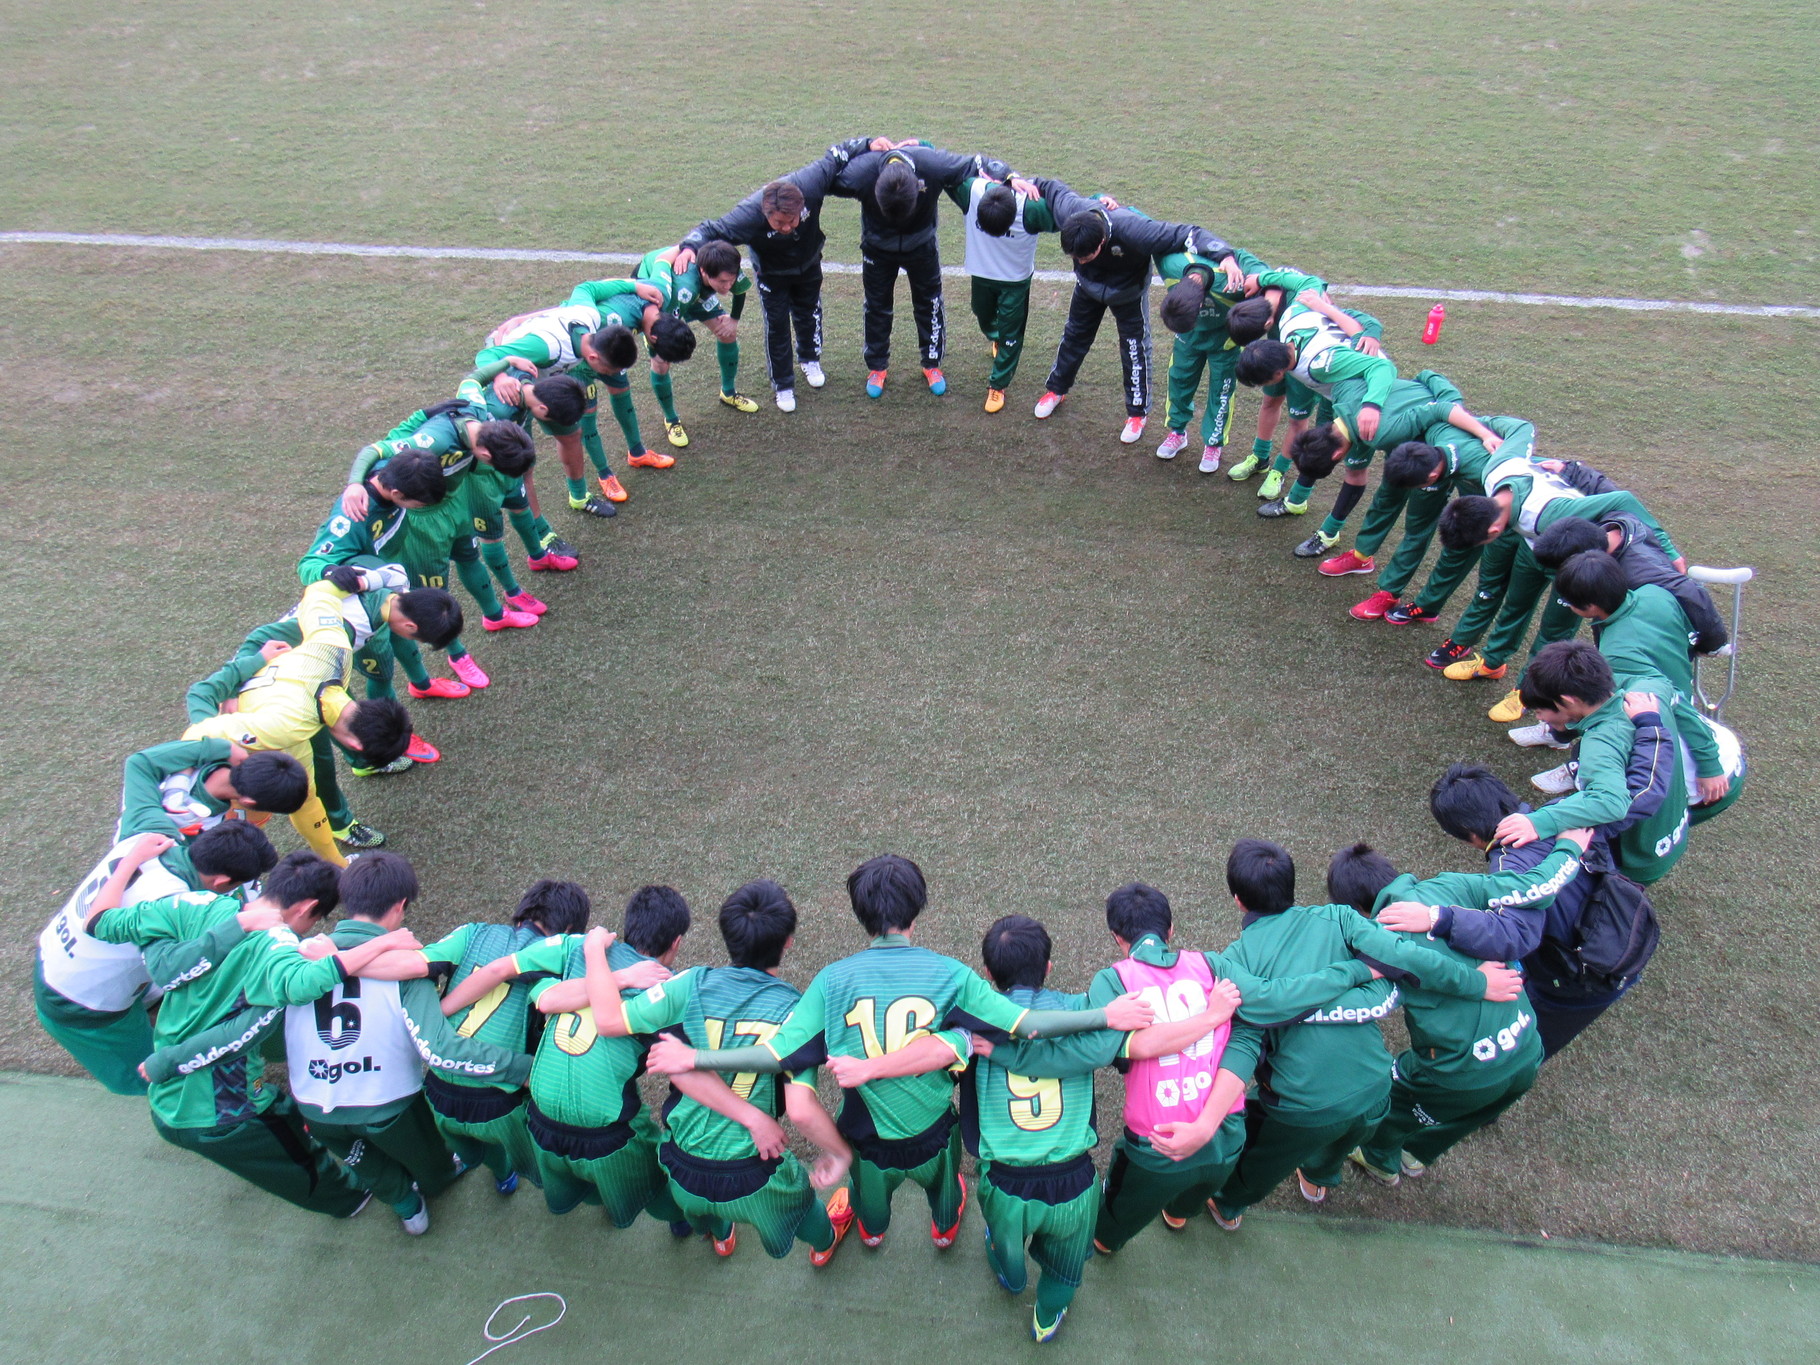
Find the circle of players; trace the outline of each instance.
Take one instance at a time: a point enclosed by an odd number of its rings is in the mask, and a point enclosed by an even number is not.
[[[1745,771],[1737,737],[1693,706],[1692,656],[1726,644],[1725,626],[1669,536],[1635,496],[1577,461],[1540,458],[1530,421],[1475,414],[1443,375],[1401,376],[1371,315],[1334,306],[1320,277],[1271,265],[1198,226],[1164,221],[983,157],[879,138],[846,141],[641,261],[631,277],[582,282],[565,301],[501,323],[456,391],[364,448],[299,566],[302,600],[188,692],[189,729],[128,759],[116,843],[41,935],[35,998],[44,1028],[111,1091],[146,1094],[159,1135],[304,1208],[350,1217],[376,1196],[416,1235],[429,1229],[428,1199],[482,1163],[503,1195],[531,1181],[557,1214],[595,1203],[621,1228],[645,1213],[729,1256],[742,1223],[778,1258],[802,1240],[823,1267],[849,1232],[878,1247],[904,1180],[926,1191],[935,1247],[950,1248],[977,1201],[990,1270],[1016,1295],[1038,1265],[1032,1334],[1054,1337],[1093,1254],[1110,1255],[1154,1220],[1175,1231],[1204,1208],[1223,1230],[1291,1176],[1311,1203],[1328,1200],[1347,1166],[1388,1187],[1409,1180],[1525,1094],[1542,1064],[1634,985],[1659,936],[1647,891],[1683,854],[1689,829],[1737,800]],[[1187,450],[1198,409],[1201,471],[1259,483],[1264,518],[1304,515],[1316,482],[1342,471],[1331,513],[1295,551],[1332,576],[1378,572],[1355,618],[1428,623],[1476,566],[1479,590],[1428,663],[1455,680],[1504,679],[1545,597],[1527,668],[1491,713],[1517,743],[1574,752],[1536,783],[1559,800],[1534,809],[1484,767],[1456,764],[1434,783],[1429,806],[1443,830],[1483,853],[1482,870],[1417,877],[1362,843],[1333,856],[1323,903],[1300,904],[1291,855],[1266,840],[1240,840],[1227,862],[1238,936],[1217,952],[1178,945],[1166,895],[1136,882],[1107,897],[1111,964],[1082,996],[1050,989],[1048,932],[1020,914],[993,923],[980,948],[987,978],[912,941],[928,893],[916,864],[887,854],[854,870],[848,898],[869,946],[821,970],[803,993],[776,976],[797,924],[790,897],[768,880],[735,889],[717,912],[729,966],[674,968],[693,915],[677,890],[649,885],[632,897],[617,935],[589,926],[589,896],[572,882],[538,881],[504,922],[472,922],[425,946],[403,926],[419,887],[410,864],[353,815],[335,772],[337,748],[361,778],[437,761],[392,687],[401,667],[411,699],[457,699],[491,681],[465,647],[450,563],[492,631],[535,627],[546,607],[516,580],[504,547],[509,524],[533,572],[573,572],[582,556],[545,518],[532,477],[534,428],[555,437],[569,509],[608,518],[629,495],[607,458],[595,418],[603,391],[636,469],[676,463],[641,440],[629,377],[644,351],[669,446],[689,444],[670,382],[703,323],[716,341],[721,402],[741,412],[737,319],[756,282],[775,405],[795,411],[795,374],[821,388],[822,207],[831,195],[860,202],[867,394],[885,395],[896,275],[908,275],[923,381],[939,396],[945,329],[936,221],[944,194],[964,212],[972,308],[994,355],[984,410],[999,413],[1021,360],[1038,235],[1054,231],[1075,269],[1074,296],[1035,417],[1053,418],[1109,310],[1117,327],[1129,444],[1141,439],[1150,405],[1149,291],[1153,267],[1168,285],[1159,312],[1174,336],[1160,459]],[[1124,1121],[1103,1180],[1094,1168],[1093,1071],[1123,1072]],[[1226,465],[1236,384],[1264,394],[1251,452]],[[1352,548],[1332,554],[1378,452],[1385,468]],[[661,1131],[632,1083],[647,1071],[672,1077]],[[287,813],[311,850],[278,857],[260,826]],[[1411,1046],[1392,1062],[1377,1022],[1400,1006]],[[282,1040],[290,1093],[265,1082],[263,1049]],[[815,1090],[824,1066],[843,1095],[832,1118]],[[818,1153],[806,1168],[787,1147],[783,1119]],[[423,647],[445,652],[454,677],[430,677]],[[1408,593],[1436,535],[1441,550],[1420,592]]]

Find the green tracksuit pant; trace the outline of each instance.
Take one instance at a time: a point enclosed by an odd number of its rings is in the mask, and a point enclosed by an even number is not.
[[[1548,599],[1530,651],[1532,655],[1548,643],[1574,638],[1581,620],[1553,595],[1551,578],[1526,551],[1519,552],[1520,538],[1506,535],[1486,548],[1481,558],[1479,590],[1450,635],[1457,644],[1472,646],[1485,639],[1481,652],[1488,666],[1497,667],[1515,654],[1523,641],[1539,600]],[[1506,551],[1506,541],[1518,542]]]
[[[1378,574],[1378,588],[1401,596],[1423,563],[1448,497],[1435,489],[1401,489],[1381,482],[1373,497],[1355,544],[1357,554],[1373,557],[1400,520],[1404,523],[1403,535],[1394,553]],[[1437,612],[1479,560],[1479,550],[1455,551],[1443,549],[1422,591],[1419,603],[1425,612]]]
[[[281,1094],[265,1112],[241,1123],[213,1128],[172,1128],[153,1118],[154,1127],[163,1140],[201,1155],[252,1184],[299,1207],[334,1217],[348,1217],[358,1210],[368,1196],[347,1169],[310,1134],[290,1097]]]
[[[768,1255],[779,1260],[787,1256],[799,1239],[817,1250],[827,1250],[833,1243],[834,1231],[823,1204],[810,1183],[808,1173],[794,1155],[787,1151],[765,1185],[751,1194],[729,1200],[713,1200],[690,1192],[670,1174],[668,1192],[676,1208],[696,1231],[723,1240],[730,1235],[735,1224],[744,1223],[756,1230]]]
[[[994,346],[994,358],[988,383],[990,388],[1000,390],[1007,388],[1014,377],[1023,354],[1031,281],[1003,281],[973,277],[971,291],[971,306],[982,333]]]
[[[500,1117],[480,1122],[466,1122],[436,1113],[435,1122],[449,1148],[469,1166],[485,1162],[496,1180],[502,1180],[515,1172],[534,1183],[539,1183],[538,1151],[527,1129],[525,1105],[521,1105]]]
[[[1295,1123],[1255,1099],[1248,1102],[1245,1114],[1246,1140],[1245,1151],[1215,1201],[1225,1216],[1234,1216],[1264,1198],[1298,1169],[1311,1184],[1335,1188],[1342,1182],[1344,1161],[1348,1153],[1373,1133],[1389,1110],[1388,1094],[1361,1114],[1312,1116],[1314,1123]]]
[[[598,1158],[562,1155],[536,1146],[536,1166],[548,1208],[553,1214],[564,1215],[584,1203],[602,1205],[616,1228],[629,1227],[643,1211],[666,1223],[683,1221],[683,1215],[670,1196],[667,1177],[657,1157],[657,1134],[649,1116],[642,1113],[632,1122],[633,1135],[617,1149]]]
[[[956,1123],[942,1151],[912,1169],[879,1166],[856,1153],[851,1168],[852,1201],[863,1235],[882,1236],[890,1225],[892,1196],[906,1180],[924,1189],[934,1225],[944,1230],[954,1227],[962,1211],[963,1194],[959,1176],[962,1148],[961,1131]]]
[[[1093,1253],[1092,1241],[1100,1203],[1100,1191],[1094,1183],[1074,1197],[1055,1204],[1013,1195],[994,1182],[991,1163],[985,1165],[978,1184],[979,1205],[987,1226],[987,1254],[989,1263],[1009,1293],[1022,1294],[1029,1283],[1025,1252],[1039,1267],[1037,1306],[1040,1319],[1048,1324],[1069,1306],[1081,1282],[1084,1265]]]
[[[1396,1059],[1389,1110],[1372,1135],[1362,1145],[1365,1158],[1380,1169],[1398,1171],[1401,1154],[1405,1152],[1418,1161],[1428,1164],[1473,1132],[1493,1122],[1531,1088],[1541,1065],[1541,1056],[1495,1084],[1470,1087],[1422,1071],[1419,1057],[1407,1050]]]
[[[1224,446],[1229,438],[1236,390],[1236,368],[1241,349],[1231,345],[1223,329],[1206,342],[1191,335],[1175,337],[1167,384],[1166,423],[1171,432],[1184,433],[1195,414],[1197,393],[1203,370],[1207,371],[1207,398],[1201,421],[1201,436],[1204,445]]]
[[[41,963],[35,963],[33,982],[36,1013],[43,1030],[109,1091],[125,1095],[146,1095],[149,1086],[136,1069],[154,1049],[152,1026],[145,1006],[138,1002],[117,1013],[96,1012],[77,1005],[49,987],[44,980]]]
[[[309,1120],[310,1132],[348,1167],[357,1182],[386,1204],[395,1206],[410,1200],[413,1185],[424,1198],[434,1197],[452,1184],[456,1174],[455,1162],[426,1101],[420,1093],[406,1109],[381,1124],[339,1124],[328,1118]]]
[[[1140,1153],[1135,1159],[1122,1138],[1117,1145],[1104,1184],[1094,1239],[1109,1251],[1116,1251],[1140,1232],[1163,1211],[1174,1217],[1188,1217],[1225,1186],[1243,1150],[1246,1130],[1243,1114],[1229,1115],[1206,1146],[1192,1158],[1162,1171],[1154,1166],[1154,1154]]]

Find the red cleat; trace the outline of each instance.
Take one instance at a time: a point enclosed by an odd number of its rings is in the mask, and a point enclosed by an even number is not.
[[[470,686],[463,682],[448,678],[433,678],[428,687],[421,689],[414,684],[407,684],[408,694],[414,699],[458,699],[467,697],[471,691]]]
[[[558,554],[553,551],[549,551],[542,555],[527,558],[527,567],[534,572],[569,572],[579,567],[579,558]]]
[[[487,631],[492,632],[508,629],[527,628],[535,626],[539,620],[538,616],[528,611],[515,610],[507,608],[498,619],[483,618],[483,626]]]
[[[1350,549],[1344,553],[1321,562],[1318,566],[1318,572],[1325,576],[1341,576],[1369,573],[1375,571],[1375,563],[1372,557],[1359,555],[1355,550]]]
[[[516,610],[541,617],[548,609],[547,605],[526,591],[520,591],[519,593],[503,598],[504,604]]]
[[[410,759],[417,764],[431,764],[439,761],[441,757],[440,751],[434,746],[413,733],[404,756]]]
[[[1386,590],[1378,590],[1351,608],[1349,613],[1355,620],[1370,621],[1382,619],[1396,602],[1396,595]]]
[[[490,685],[490,679],[470,654],[450,660],[450,667],[460,680],[471,688],[481,689]]]

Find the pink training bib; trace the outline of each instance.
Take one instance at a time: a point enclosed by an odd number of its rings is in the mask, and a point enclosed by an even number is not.
[[[1133,1134],[1148,1138],[1164,1122],[1191,1122],[1202,1116],[1230,1031],[1230,1021],[1209,1032],[1181,1053],[1133,1061],[1125,1076],[1125,1125]],[[1163,967],[1128,958],[1114,965],[1127,991],[1135,991],[1152,1006],[1157,1022],[1173,1022],[1193,1017],[1207,1009],[1214,977],[1203,954],[1181,952],[1172,967]],[[1242,1093],[1228,1112],[1239,1112],[1245,1106]]]

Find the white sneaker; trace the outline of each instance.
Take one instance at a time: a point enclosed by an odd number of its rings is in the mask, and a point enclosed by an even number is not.
[[[1067,395],[1060,395],[1046,391],[1039,399],[1034,408],[1034,415],[1039,419],[1044,419],[1052,415],[1064,400]]]
[[[1187,442],[1186,433],[1171,431],[1166,436],[1155,452],[1157,458],[1165,460],[1171,460],[1183,449]]]
[[[1576,771],[1577,765],[1569,762],[1533,776],[1530,781],[1534,787],[1548,795],[1564,795],[1577,790]]]
[[[779,410],[786,413],[790,413],[796,410],[796,401],[793,389],[775,391],[775,403]]]
[[[1223,447],[1216,445],[1204,445],[1197,471],[1203,474],[1217,473],[1220,467],[1223,453]]]
[[[819,361],[804,361],[799,364],[805,378],[811,387],[820,389],[826,382],[825,376]]]
[[[419,1236],[428,1232],[430,1225],[430,1218],[427,1203],[419,1193],[420,1206],[416,1214],[400,1220],[404,1230],[408,1235]]]
[[[1571,747],[1569,743],[1558,740],[1549,726],[1539,722],[1532,725],[1514,728],[1507,731],[1508,738],[1520,747],[1548,747],[1556,749],[1567,749]]]
[[[1128,418],[1121,431],[1119,438],[1122,444],[1134,444],[1142,438],[1147,422],[1147,417],[1138,416]]]

